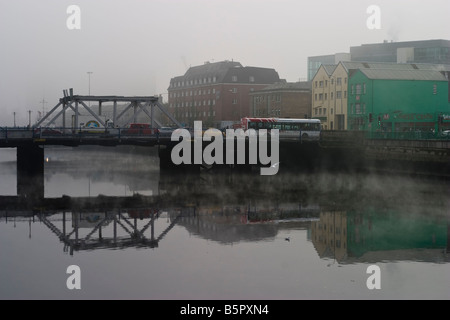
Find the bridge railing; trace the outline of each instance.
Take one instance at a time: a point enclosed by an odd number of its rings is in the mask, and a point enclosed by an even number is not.
[[[366,132],[366,139],[380,139],[401,140],[450,140],[450,135],[443,132],[437,132],[437,133],[430,131],[409,131],[405,132]]]
[[[114,139],[129,138],[158,138],[158,130],[155,128],[138,129],[122,128],[74,128],[52,127],[40,127],[36,128],[22,127],[16,127],[12,128],[8,127],[0,127],[0,139],[4,140],[15,139],[52,139],[91,138],[110,138]]]

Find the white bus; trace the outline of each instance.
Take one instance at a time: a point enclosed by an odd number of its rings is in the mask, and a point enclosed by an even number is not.
[[[306,141],[317,141],[320,139],[321,123],[319,119],[304,119],[282,118],[253,118],[247,117],[241,119],[241,128],[245,130],[249,129],[253,129],[257,130],[262,129],[267,129],[269,133],[271,129],[278,129],[280,139],[290,139]]]

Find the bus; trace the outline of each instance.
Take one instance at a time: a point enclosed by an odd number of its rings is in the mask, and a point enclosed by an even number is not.
[[[282,118],[253,118],[247,117],[241,119],[241,128],[245,130],[249,129],[253,129],[257,130],[262,129],[267,129],[269,133],[271,129],[278,129],[280,139],[292,139],[306,141],[317,141],[320,139],[321,127],[321,123],[319,119],[304,119]]]

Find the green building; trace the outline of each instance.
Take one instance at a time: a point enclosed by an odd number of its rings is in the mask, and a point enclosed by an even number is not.
[[[378,132],[384,134],[391,132],[390,136],[397,138],[402,136],[407,137],[413,134],[415,138],[421,137],[432,136],[450,127],[450,110],[448,80],[441,72],[432,70],[353,69],[349,71],[348,93],[348,120],[349,130],[363,130],[371,133]]]

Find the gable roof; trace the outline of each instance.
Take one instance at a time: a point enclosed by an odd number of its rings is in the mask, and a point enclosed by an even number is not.
[[[401,70],[423,70],[446,71],[450,71],[450,65],[437,64],[415,63],[396,63],[374,62],[352,62],[344,61],[340,63],[344,68],[347,72],[352,69],[370,69]]]
[[[399,70],[379,69],[375,70],[371,69],[360,69],[359,71],[361,72],[370,79],[398,80],[417,80],[440,81],[447,81],[444,75],[438,71],[430,70]]]

